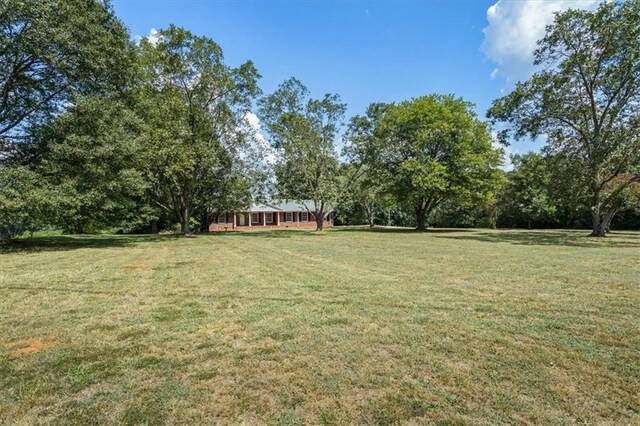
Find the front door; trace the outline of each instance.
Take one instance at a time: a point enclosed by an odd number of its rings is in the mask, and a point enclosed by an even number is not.
[[[239,217],[239,226],[245,226],[245,216],[244,214],[240,214]]]

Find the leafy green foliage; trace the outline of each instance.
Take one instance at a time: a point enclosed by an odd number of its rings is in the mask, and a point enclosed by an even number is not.
[[[325,213],[338,201],[343,192],[343,182],[340,176],[335,144],[335,140],[347,106],[340,102],[339,95],[327,94],[321,99],[310,99],[308,89],[297,79],[291,78],[280,85],[274,93],[260,100],[260,117],[280,154],[280,162],[276,166],[279,197],[301,201],[308,199],[313,200],[317,214],[317,229],[322,230]]]
[[[43,143],[44,159],[36,168],[52,187],[57,188],[62,197],[60,203],[62,208],[53,223],[59,224],[72,232],[81,233],[88,229],[98,229],[110,226],[134,227],[152,218],[152,210],[143,202],[148,185],[144,174],[145,154],[142,150],[142,137],[145,127],[141,120],[119,100],[105,97],[90,97],[79,100],[76,105],[54,122],[46,132]]]
[[[247,202],[248,188],[242,181],[242,164],[238,155],[239,149],[247,140],[242,128],[242,119],[250,107],[252,98],[258,94],[257,80],[260,76],[250,61],[235,69],[225,65],[220,47],[211,39],[196,36],[184,29],[172,26],[167,29],[159,31],[157,44],[143,38],[140,48],[140,73],[141,87],[138,92],[137,109],[147,125],[145,150],[148,154],[149,179],[152,183],[150,192],[152,201],[181,223],[183,234],[191,231],[191,215],[198,210],[206,220],[213,208],[240,207]],[[230,191],[236,195],[230,198]]]
[[[108,2],[95,0],[45,0],[39,1],[5,0],[0,3],[0,71],[0,137],[4,138],[3,149],[12,154],[18,147],[8,141],[18,141],[23,140],[25,128],[34,124],[42,123],[65,107],[75,93],[96,93],[126,87],[132,60],[128,31],[117,18]]]
[[[533,224],[551,223],[556,212],[555,205],[550,196],[550,188],[552,184],[552,178],[544,158],[540,155],[535,153],[528,153],[523,155],[515,155],[511,157],[515,169],[509,173],[509,178],[503,189],[501,196],[501,216],[505,216],[511,220],[511,226],[520,227],[525,226],[530,229]]]
[[[61,198],[55,193],[57,189],[49,187],[41,181],[41,176],[24,166],[14,165],[16,166],[0,166],[0,240],[12,238],[26,231],[32,232],[42,228],[52,220],[59,209],[57,204]]]
[[[495,101],[488,114],[495,121],[506,122],[510,127],[501,132],[501,138],[547,135],[547,151],[564,155],[581,167],[585,190],[589,193],[594,236],[604,236],[606,226],[616,208],[617,193],[634,182],[640,181],[640,38],[640,2],[636,0],[623,2],[603,2],[596,11],[571,10],[557,15],[535,53],[535,64],[544,66],[544,70],[537,73],[526,82],[519,83],[511,94]]]
[[[389,190],[397,202],[414,212],[418,229],[425,229],[431,212],[445,201],[453,199],[478,204],[488,203],[498,190],[501,175],[498,168],[502,155],[502,151],[492,148],[490,135],[486,124],[477,119],[471,104],[453,96],[430,95],[391,105],[374,104],[370,107],[366,116],[353,119],[350,133],[351,151],[359,158],[376,170],[380,170],[389,182]]]

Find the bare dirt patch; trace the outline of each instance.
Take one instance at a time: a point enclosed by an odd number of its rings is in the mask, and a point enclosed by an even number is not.
[[[27,354],[36,353],[54,346],[54,342],[52,341],[31,338],[11,343],[7,345],[11,349],[9,353],[11,357],[16,357]]]

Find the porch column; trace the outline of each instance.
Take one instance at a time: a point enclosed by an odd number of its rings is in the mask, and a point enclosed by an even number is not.
[[[237,221],[236,219],[237,213],[235,212],[233,212],[233,220],[232,218],[233,222],[232,229],[236,229],[236,225]]]
[[[276,217],[276,226],[279,226],[279,218],[280,212],[277,212],[275,213]]]
[[[266,212],[263,212],[263,227],[266,227]]]
[[[251,227],[252,225],[252,214],[250,211],[248,214],[248,226]]]
[[[300,212],[296,212],[296,217],[297,227],[300,227]]]

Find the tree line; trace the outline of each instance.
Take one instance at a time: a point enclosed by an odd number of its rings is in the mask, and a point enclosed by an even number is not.
[[[172,228],[185,234],[206,230],[219,212],[246,209],[252,202],[277,198],[314,201],[319,230],[325,213],[336,208],[339,222],[414,226],[422,230],[430,226],[591,227],[593,236],[605,236],[612,224],[638,228],[640,219],[640,1],[604,2],[594,11],[569,11],[558,14],[535,51],[536,74],[493,103],[485,121],[478,117],[473,104],[454,94],[431,94],[396,103],[372,103],[362,114],[345,120],[346,106],[336,93],[313,99],[303,83],[292,77],[269,95],[259,89],[260,73],[250,60],[234,68],[226,63],[219,44],[175,25],[135,42],[106,0],[5,0],[0,9],[0,239],[53,227],[75,234],[115,228],[124,232],[155,232]],[[544,151],[513,156],[513,171],[502,171],[503,146],[518,138],[546,138]],[[271,146],[260,145],[261,136],[250,117],[257,115]]]

